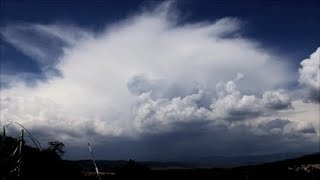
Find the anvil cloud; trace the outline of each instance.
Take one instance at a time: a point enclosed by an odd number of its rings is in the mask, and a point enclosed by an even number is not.
[[[242,21],[236,18],[224,18],[208,22],[186,23],[179,23],[179,19],[170,3],[165,3],[152,10],[138,13],[117,23],[107,25],[104,30],[96,32],[72,25],[60,24],[17,24],[8,26],[1,32],[5,40],[36,61],[42,69],[44,79],[35,81],[31,86],[23,75],[2,75],[2,81],[7,84],[1,91],[1,124],[12,122],[19,122],[32,131],[45,135],[46,139],[57,138],[74,146],[82,146],[87,140],[99,142],[101,150],[106,145],[98,138],[119,138],[143,144],[151,144],[153,137],[157,142],[172,136],[184,137],[191,140],[178,147],[172,147],[172,152],[177,153],[189,148],[197,152],[225,152],[233,154],[232,147],[239,147],[242,142],[252,142],[247,152],[257,152],[270,149],[280,145],[283,150],[294,147],[298,150],[305,150],[311,146],[298,147],[293,145],[310,143],[312,147],[316,144],[317,111],[319,96],[315,96],[319,91],[319,49],[307,60],[302,61],[300,70],[289,70],[289,62],[253,40],[242,36]],[[294,82],[299,82],[308,101],[291,97],[292,92],[287,87]],[[229,150],[217,149],[210,145],[213,141]],[[153,145],[153,150],[159,152],[166,147]],[[256,143],[261,137],[265,138],[264,144]],[[177,142],[169,138],[167,143],[172,145]],[[202,139],[192,145],[192,139],[198,139]],[[301,77],[295,80],[299,71]],[[224,132],[229,137],[222,137]],[[120,148],[124,145],[113,145]],[[115,156],[121,156],[114,151]]]

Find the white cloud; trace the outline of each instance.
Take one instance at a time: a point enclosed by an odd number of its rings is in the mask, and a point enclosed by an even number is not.
[[[276,110],[279,109],[285,109],[292,108],[291,101],[291,100],[289,96],[285,91],[281,90],[277,91],[267,91],[263,93],[262,100],[262,104],[268,108]]]
[[[306,96],[306,100],[316,102],[320,102],[320,48],[317,48],[316,52],[312,53],[309,58],[302,61],[301,64],[302,68],[299,69],[300,76],[299,81],[299,82],[305,89],[307,95]]]
[[[277,88],[292,82],[291,72],[287,68],[286,61],[280,61],[277,55],[262,49],[258,43],[240,36],[229,36],[237,33],[242,26],[238,19],[225,18],[212,22],[177,25],[178,17],[172,18],[174,14],[163,6],[153,11],[138,14],[119,23],[109,25],[103,32],[95,33],[73,26],[59,25],[35,25],[29,24],[24,27],[17,25],[7,27],[4,35],[6,40],[27,55],[39,61],[41,66],[54,68],[60,72],[61,76],[47,74],[47,80],[39,82],[33,86],[27,86],[21,78],[7,79],[11,87],[1,90],[1,124],[16,121],[31,129],[44,129],[43,133],[57,136],[70,142],[74,139],[84,139],[97,135],[107,137],[137,137],[146,133],[155,134],[175,131],[182,124],[204,123],[210,128],[230,126],[230,130],[242,127],[250,120],[253,125],[244,127],[254,128],[260,123],[259,118],[268,118],[272,116],[285,116],[287,112],[293,112],[290,98],[286,91]],[[48,44],[41,41],[48,38],[66,45]],[[306,61],[299,73],[304,74],[309,61]],[[35,34],[35,38],[30,38],[24,33],[20,34],[21,31]],[[305,82],[304,78],[300,78],[301,83],[313,87],[313,83]],[[48,56],[54,63],[45,61]]]
[[[214,118],[217,118],[229,120],[242,120],[246,119],[249,120],[256,117],[263,115],[273,114],[278,110],[283,110],[291,108],[291,100],[288,94],[283,90],[277,90],[267,91],[262,94],[261,97],[254,95],[246,95],[242,93],[237,89],[237,85],[235,81],[228,81],[226,84],[218,83],[216,88],[217,88],[218,99],[210,105],[213,110],[213,114]],[[238,82],[239,76],[234,79]],[[238,84],[242,84],[239,81]]]
[[[231,120],[241,120],[251,118],[260,115],[261,111],[261,107],[258,101],[260,101],[253,95],[242,95],[240,91],[238,91],[235,82],[231,81],[226,82],[225,84],[221,83],[217,84],[217,88],[218,98],[211,106],[213,110],[213,114],[214,118],[217,118]]]
[[[134,122],[137,129],[143,132],[153,133],[164,132],[172,131],[176,123],[183,123],[207,121],[210,111],[207,109],[198,106],[198,101],[200,101],[203,96],[201,90],[199,93],[186,96],[182,98],[180,97],[176,97],[170,100],[166,99],[158,99],[154,100],[150,97],[150,93],[145,93],[139,96],[140,100],[139,105],[135,108],[134,113]]]

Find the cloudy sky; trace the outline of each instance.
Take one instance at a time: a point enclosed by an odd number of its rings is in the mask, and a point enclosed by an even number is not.
[[[235,155],[264,154],[288,152],[314,152],[318,150],[320,86],[320,45],[319,2],[315,0],[303,1],[192,1],[146,1],[140,0],[124,1],[79,1],[75,2],[58,0],[34,1],[1,0],[1,35],[0,124],[5,125],[11,122],[18,122],[27,128],[45,147],[45,142],[55,140],[63,141],[67,147],[66,158],[79,159],[88,158],[87,142],[92,143],[98,159],[121,159],[134,158],[140,160],[164,160],[188,157],[202,157],[214,155]],[[12,135],[20,127],[10,126]]]

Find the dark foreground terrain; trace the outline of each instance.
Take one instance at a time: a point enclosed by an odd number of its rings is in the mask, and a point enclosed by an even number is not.
[[[186,168],[170,169],[149,169],[148,167],[134,161],[122,162],[124,164],[118,167],[114,167],[113,171],[103,172],[100,175],[102,179],[129,179],[133,178],[142,179],[168,179],[172,178],[176,179],[233,179],[237,180],[258,179],[288,179],[292,180],[299,179],[308,179],[313,180],[320,179],[320,154],[314,154],[292,159],[286,160],[263,164],[257,165],[234,167],[236,168],[194,168],[190,169]],[[92,172],[88,172],[83,174],[85,179],[96,179],[96,173]]]
[[[265,179],[288,179],[293,180],[297,179],[312,180],[320,180],[320,154],[318,153],[285,160],[261,164],[224,168],[201,168],[193,166],[189,164],[148,162],[137,162],[133,160],[125,161],[96,161],[100,171],[100,179],[105,180],[130,179],[183,179],[232,179],[236,180]],[[0,180],[53,180],[62,179],[91,180],[98,179],[92,160],[80,161],[70,161],[62,160],[64,144],[56,141],[48,143],[48,147],[44,148],[37,147],[37,148],[26,145],[23,138],[14,138],[6,136],[4,131],[0,136]]]

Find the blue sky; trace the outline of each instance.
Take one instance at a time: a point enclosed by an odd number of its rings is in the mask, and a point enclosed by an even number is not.
[[[314,151],[317,144],[319,109],[319,44],[320,25],[318,21],[320,14],[318,10],[320,5],[318,1],[205,1],[144,1],[140,0],[124,1],[34,1],[1,0],[1,116],[1,124],[16,121],[23,124],[45,141],[58,138],[69,146],[68,158],[85,158],[86,151],[81,150],[85,141],[91,141],[96,144],[98,153],[101,158],[121,159],[134,156],[139,159],[167,159],[177,156],[200,156],[216,154],[226,155],[305,151],[310,152]],[[102,153],[111,146],[112,151],[107,155]],[[241,144],[247,144],[245,149]]]

